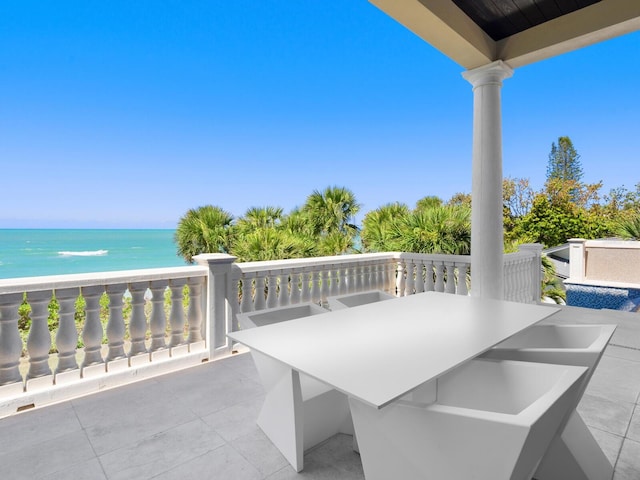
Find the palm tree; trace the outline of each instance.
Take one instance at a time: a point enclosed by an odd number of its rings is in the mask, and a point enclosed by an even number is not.
[[[625,218],[619,221],[616,228],[616,234],[623,238],[633,240],[640,240],[640,214],[634,216],[629,218]]]
[[[316,235],[325,235],[329,233],[337,231],[346,234],[352,234],[357,233],[357,228],[353,222],[353,218],[359,210],[360,206],[357,202],[354,194],[346,188],[334,186],[328,187],[323,191],[314,190],[312,194],[308,197],[305,204],[302,209],[306,213]]]
[[[541,292],[543,298],[548,298],[553,300],[557,304],[565,304],[566,300],[566,293],[562,286],[562,282],[556,275],[555,267],[549,258],[545,254],[541,258],[543,272]]]
[[[237,257],[239,262],[273,260],[308,257],[314,256],[316,247],[315,243],[311,240],[295,236],[290,234],[284,230],[272,228],[259,228],[252,232],[237,237],[232,247],[231,253]]]
[[[231,214],[216,206],[208,205],[189,210],[179,221],[174,238],[177,248],[177,253],[189,263],[193,263],[193,257],[198,254],[205,253],[223,253],[228,251],[231,240],[231,233],[230,229],[233,218]]]
[[[239,219],[236,225],[239,232],[246,233],[253,231],[260,228],[275,228],[279,225],[283,215],[283,209],[279,207],[266,206],[264,207],[251,207],[246,211],[244,216]]]
[[[394,244],[393,227],[394,223],[409,215],[410,211],[407,205],[397,202],[385,205],[367,213],[363,220],[361,235],[362,244],[365,250],[370,252],[391,251],[397,250]]]
[[[465,207],[439,206],[422,210],[415,211],[394,223],[393,231],[394,241],[398,250],[406,252],[452,254],[464,255],[470,253],[471,233],[471,227],[470,223],[471,211]]]

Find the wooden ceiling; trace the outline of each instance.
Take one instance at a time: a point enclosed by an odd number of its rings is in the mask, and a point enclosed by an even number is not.
[[[580,48],[640,29],[640,0],[368,0],[373,4],[464,68],[473,69],[500,59],[515,68]],[[638,62],[637,57],[628,61]]]
[[[602,0],[453,0],[454,3],[494,40],[498,41],[533,27],[601,1]]]

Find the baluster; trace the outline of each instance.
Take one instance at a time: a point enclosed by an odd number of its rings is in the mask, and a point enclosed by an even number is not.
[[[414,269],[415,271],[415,264],[413,260],[410,259],[406,261],[406,282],[405,287],[406,291],[406,295],[410,295],[414,294],[414,290],[415,280],[414,276],[415,274]]]
[[[320,279],[321,277],[320,284],[320,305],[326,305],[326,300],[329,295],[330,289],[329,285],[330,281],[330,273],[328,269],[323,269],[320,273]]]
[[[415,293],[421,293],[425,291],[424,286],[424,264],[423,260],[416,260],[415,273]]]
[[[48,306],[51,299],[51,290],[46,291],[28,292],[27,299],[31,307],[31,329],[30,327],[27,343],[27,349],[29,356],[29,370],[27,376],[27,380],[48,375],[52,373],[48,363],[51,344],[51,336],[48,327]]]
[[[438,263],[433,266],[435,266],[436,280],[435,287],[435,291],[440,292],[444,292],[444,265],[440,263]]]
[[[256,287],[255,292],[254,310],[262,310],[266,308],[265,299],[265,288],[266,290],[265,279],[264,275],[256,278],[255,287]]]
[[[279,289],[279,299],[278,306],[288,306],[290,303],[290,295],[289,282],[289,273],[282,272],[278,277]]]
[[[355,292],[356,282],[356,270],[355,265],[351,264],[348,268],[347,273],[347,279],[346,284],[345,286],[347,291],[344,293],[353,293]]]
[[[188,336],[187,340],[190,344],[203,341],[202,332],[203,313],[202,312],[202,295],[203,277],[198,277],[194,278],[189,278],[187,282],[189,289],[189,304],[187,316],[188,322]]]
[[[373,290],[377,290],[379,289],[377,274],[377,266],[374,262],[369,265],[369,269],[370,289]]]
[[[148,282],[138,282],[129,284],[129,291],[131,295],[131,306],[132,304],[131,317],[129,323],[129,331],[131,342],[129,357],[133,357],[148,353],[145,342],[147,330],[147,321],[144,308],[145,304],[145,295],[148,286]]]
[[[361,266],[362,270],[362,291],[367,291],[371,290],[371,278],[370,265],[364,264]]]
[[[301,286],[302,290],[301,295],[301,299],[303,303],[307,303],[311,301],[311,289],[310,282],[313,282],[313,273],[303,271],[301,274]]]
[[[86,307],[85,310],[86,314],[85,323],[82,333],[82,337],[84,345],[84,359],[82,363],[83,377],[86,373],[85,368],[90,366],[103,364],[104,362],[101,353],[101,344],[103,335],[103,331],[100,319],[100,298],[105,288],[101,286],[93,286],[91,287],[81,287],[81,293],[85,300]]]
[[[384,291],[386,288],[385,276],[384,271],[385,273],[385,268],[383,264],[378,263],[375,268],[376,276],[376,289]]]
[[[361,264],[357,264],[355,268],[355,291],[358,293],[363,291],[363,267]]]
[[[22,390],[22,377],[19,370],[19,364],[23,346],[18,327],[19,316],[18,311],[23,299],[23,293],[10,294],[0,295],[0,386],[12,384],[21,384],[16,389]]]
[[[396,288],[396,272],[397,264],[394,260],[390,260],[387,264],[387,268],[386,268],[385,272],[387,291],[391,293],[392,295],[399,296],[399,293]]]
[[[342,295],[347,293],[348,275],[348,268],[338,268],[337,270],[338,286],[338,295]]]
[[[299,272],[291,272],[290,289],[291,293],[290,302],[292,304],[296,304],[300,303],[301,299],[301,286],[303,282],[303,275]]]
[[[123,296],[126,290],[126,284],[107,285],[106,292],[109,298],[109,316],[107,324],[106,331],[108,342],[108,349],[107,362],[126,357],[124,350],[124,341],[125,327],[123,315]]]
[[[311,275],[312,282],[311,289],[311,301],[314,303],[320,304],[321,300],[321,289],[320,285],[322,281],[322,276],[321,278],[322,273],[319,271],[317,272],[312,272]]]
[[[340,272],[340,268],[333,267],[330,271],[331,278],[330,283],[329,296],[336,296],[339,294]]]
[[[400,297],[406,296],[405,287],[406,283],[405,278],[405,264],[403,260],[399,260],[397,263],[396,286],[397,291],[397,295]]]
[[[455,294],[456,288],[455,276],[454,269],[454,262],[446,262],[446,287],[445,292],[451,294]]]
[[[435,291],[434,278],[434,265],[432,260],[426,260],[425,263],[425,291],[430,292]]]
[[[468,264],[458,264],[458,272],[457,295],[468,295],[467,279],[468,269]]]
[[[266,304],[267,308],[273,308],[277,306],[277,285],[276,276],[271,272],[267,272],[267,297]]]
[[[75,322],[75,306],[79,293],[79,288],[70,288],[60,289],[55,291],[56,298],[59,304],[59,325],[56,337],[56,345],[58,352],[58,364],[55,370],[56,375],[68,371],[76,370],[79,368],[76,359],[76,354],[78,339],[78,334]]]
[[[171,329],[170,347],[175,347],[185,343],[184,336],[184,327],[185,323],[183,301],[183,291],[186,284],[186,279],[172,279],[169,283],[169,287],[171,291],[171,306],[169,322]]]
[[[152,299],[151,297],[152,307],[150,320],[151,342],[150,351],[154,352],[166,349],[165,336],[166,324],[166,315],[164,309],[164,294],[168,284],[168,280],[156,280],[150,282],[150,289],[152,293]]]
[[[252,298],[252,294],[253,280],[247,276],[244,276],[241,281],[242,283],[242,288],[241,313],[247,313],[252,311],[252,304],[253,306]]]

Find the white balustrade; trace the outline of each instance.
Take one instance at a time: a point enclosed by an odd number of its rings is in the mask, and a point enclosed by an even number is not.
[[[380,290],[400,296],[429,291],[438,291],[461,295],[469,294],[469,274],[471,266],[468,256],[397,253],[380,253],[261,262],[233,263],[233,257],[222,255],[216,260],[228,266],[214,271],[204,266],[131,271],[7,280],[0,281],[0,416],[7,407],[6,395],[29,395],[54,381],[50,366],[55,367],[56,388],[87,382],[95,388],[103,388],[110,380],[93,381],[112,374],[116,385],[123,378],[145,378],[140,372],[148,371],[150,375],[186,366],[181,359],[194,363],[232,351],[224,333],[237,327],[234,323],[236,313],[309,302],[323,304],[328,296]],[[526,302],[539,300],[540,266],[539,246],[532,245],[504,257],[505,299]],[[19,328],[20,308],[24,297],[31,307],[31,325],[26,345],[28,372],[25,376],[19,368],[24,347]],[[49,305],[53,296],[59,304],[59,325],[50,332],[48,323]],[[84,348],[78,350],[77,315],[85,316],[80,337]],[[190,294],[186,318],[188,334],[185,341],[184,286]],[[100,301],[105,292],[109,300],[108,317],[101,313]],[[58,352],[57,361],[49,356],[52,334]],[[84,312],[76,312],[78,295],[84,299]],[[167,319],[165,299],[169,288],[171,305]],[[163,368],[152,367],[162,360]],[[110,364],[117,364],[119,368],[111,369]],[[146,311],[151,302],[150,316]]]

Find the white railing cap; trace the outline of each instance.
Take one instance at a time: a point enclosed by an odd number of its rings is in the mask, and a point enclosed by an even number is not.
[[[173,267],[116,271],[110,272],[99,272],[76,274],[13,278],[0,280],[0,294],[18,293],[27,291],[50,290],[74,287],[82,287],[123,283],[183,278],[202,277],[207,276],[208,268],[199,266],[187,266],[183,267]]]

